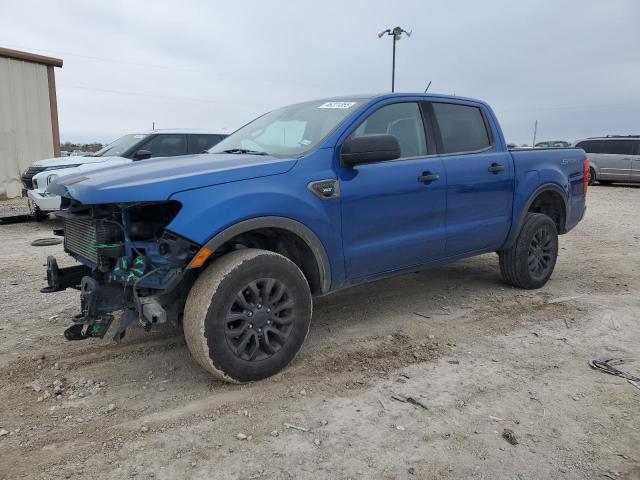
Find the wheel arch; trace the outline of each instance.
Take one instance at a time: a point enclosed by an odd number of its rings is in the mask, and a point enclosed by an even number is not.
[[[553,183],[548,183],[537,188],[529,197],[523,208],[521,209],[516,228],[512,229],[507,241],[502,249],[509,248],[513,243],[521,230],[526,218],[527,213],[532,212],[548,214],[554,221],[559,234],[565,233],[566,229],[566,223],[569,211],[569,206],[566,192],[558,185]]]
[[[301,255],[294,258],[276,249],[269,249],[278,253],[282,253],[296,263],[303,272],[309,282],[312,293],[321,294],[329,292],[331,284],[331,273],[329,259],[323,244],[315,233],[302,223],[286,217],[274,216],[266,216],[243,220],[228,227],[217,234],[204,245],[214,252],[238,238],[249,235],[264,235],[267,231],[275,234],[284,233],[290,240],[302,242],[297,245],[304,250]]]

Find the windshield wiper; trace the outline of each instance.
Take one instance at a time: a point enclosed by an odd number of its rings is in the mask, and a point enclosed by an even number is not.
[[[220,153],[235,154],[242,154],[261,155],[270,155],[266,152],[239,148],[235,148],[233,149],[224,150]]]

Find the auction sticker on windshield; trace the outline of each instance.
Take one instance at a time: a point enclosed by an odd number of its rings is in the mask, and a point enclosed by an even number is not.
[[[319,108],[340,109],[348,109],[352,107],[357,102],[327,102],[317,107]]]

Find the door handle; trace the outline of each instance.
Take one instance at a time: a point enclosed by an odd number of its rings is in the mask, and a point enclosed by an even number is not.
[[[432,174],[428,172],[425,172],[417,178],[418,182],[423,183],[430,183],[439,179],[439,175],[437,174]]]
[[[490,167],[488,169],[489,172],[496,174],[501,171],[504,170],[504,166],[496,163],[492,163]]]

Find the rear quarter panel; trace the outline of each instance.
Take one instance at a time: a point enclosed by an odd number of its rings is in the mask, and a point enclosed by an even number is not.
[[[555,189],[562,194],[566,204],[566,215],[564,231],[569,231],[580,221],[584,213],[585,205],[585,197],[583,193],[583,162],[587,155],[582,149],[568,148],[558,148],[556,149],[542,149],[514,150],[510,152],[513,158],[515,170],[515,187],[512,226],[505,248],[511,245],[517,235],[521,223],[527,211],[530,204],[538,193],[547,188]]]

